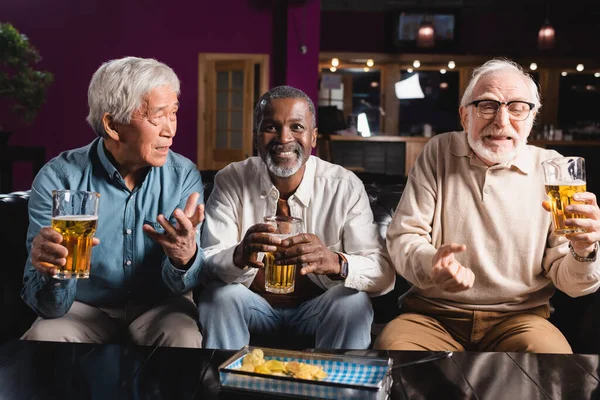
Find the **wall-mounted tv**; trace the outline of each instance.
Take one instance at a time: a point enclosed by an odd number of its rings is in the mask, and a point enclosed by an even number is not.
[[[386,22],[386,29],[388,40],[388,51],[411,50],[419,51],[416,42],[419,28],[424,21],[430,22],[433,24],[435,32],[435,47],[424,50],[430,52],[433,50],[437,51],[453,50],[457,41],[457,17],[455,13],[448,11],[440,11],[429,13],[414,11],[401,11],[403,12],[390,13]]]

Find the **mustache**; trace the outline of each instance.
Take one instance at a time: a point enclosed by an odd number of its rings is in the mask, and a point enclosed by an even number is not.
[[[267,150],[270,152],[294,152],[298,154],[300,154],[303,150],[299,143],[295,142],[288,144],[284,144],[276,142],[272,142],[267,145]]]
[[[497,128],[494,126],[488,126],[482,130],[481,135],[480,133],[480,138],[483,139],[491,137],[506,137],[515,140],[519,140],[519,136],[515,130],[510,128]]]

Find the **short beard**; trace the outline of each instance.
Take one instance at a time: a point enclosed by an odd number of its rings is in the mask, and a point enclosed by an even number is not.
[[[527,145],[527,140],[522,140],[516,132],[510,128],[506,129],[495,129],[491,124],[482,130],[478,140],[474,140],[471,134],[467,133],[468,142],[473,151],[481,158],[494,164],[502,164],[514,159],[518,154]],[[491,136],[506,136],[511,138],[514,143],[514,149],[507,152],[498,152],[484,145],[484,139]]]
[[[297,161],[294,166],[289,167],[285,167],[277,165],[271,156],[269,149],[268,148],[265,154],[265,161],[268,171],[275,176],[281,178],[288,178],[292,176],[298,172],[304,163],[304,150],[301,145],[296,145],[294,151],[297,156]]]

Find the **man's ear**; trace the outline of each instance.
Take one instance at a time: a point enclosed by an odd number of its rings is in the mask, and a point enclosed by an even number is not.
[[[116,123],[113,118],[109,113],[104,113],[102,120],[103,125],[108,137],[116,141],[119,141],[119,134],[117,130]]]
[[[315,148],[317,145],[318,132],[318,128],[314,128],[312,133],[311,136],[311,144],[312,148]]]
[[[461,121],[461,124],[465,132],[468,132],[469,124],[469,118],[468,107],[460,106],[459,109],[459,113]]]

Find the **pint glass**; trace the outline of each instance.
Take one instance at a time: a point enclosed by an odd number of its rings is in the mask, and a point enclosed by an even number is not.
[[[275,264],[274,260],[274,256],[271,252],[266,252],[263,261],[265,265],[265,291],[280,294],[287,294],[293,292],[295,287],[296,264],[284,265]],[[265,223],[270,224],[276,227],[276,231],[270,234],[283,239],[296,235],[302,232],[302,220],[298,218],[283,216],[268,216],[264,218]]]
[[[54,277],[58,279],[81,278],[88,278],[89,276],[93,238],[97,227],[98,215],[99,194],[94,192],[71,190],[53,190],[52,225],[53,229],[62,234],[63,238],[62,245],[68,249],[65,266],[56,266],[57,271]]]
[[[573,200],[573,194],[586,191],[586,186],[585,163],[583,158],[579,157],[561,157],[547,160],[542,163],[545,180],[545,187],[551,207],[552,218],[554,225],[554,233],[557,235],[585,232],[583,229],[576,227],[569,227],[565,225],[565,219],[582,218],[586,217],[580,214],[570,213],[565,211],[566,206],[570,204],[582,204]]]

